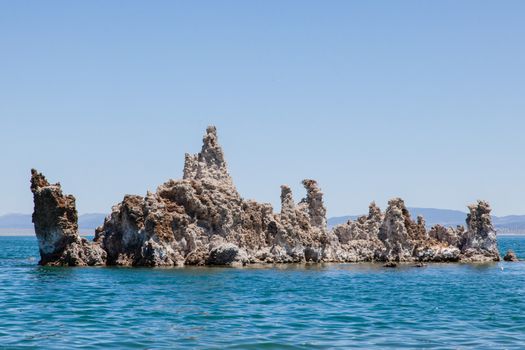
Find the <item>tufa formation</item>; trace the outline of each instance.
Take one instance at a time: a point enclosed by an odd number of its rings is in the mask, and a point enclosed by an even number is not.
[[[375,203],[370,203],[368,215],[328,230],[323,195],[316,181],[308,179],[302,182],[306,190],[306,197],[298,203],[294,201],[290,187],[281,185],[281,213],[275,213],[271,205],[243,199],[239,194],[229,174],[223,151],[219,144],[215,127],[208,127],[200,154],[185,156],[183,179],[168,181],[158,187],[155,193],[148,192],[145,197],[130,194],[112,208],[103,225],[97,228],[94,240],[90,242],[79,236],[74,196],[63,194],[60,184],[50,184],[42,174],[32,169],[31,188],[34,198],[33,220],[39,245],[42,265],[82,266],[105,265],[137,266],[226,265],[238,266],[259,263],[350,262],[382,262],[391,267],[401,262],[480,262],[500,260],[495,231],[491,223],[490,208],[487,202],[479,201],[470,207],[465,227],[449,228],[437,225],[427,232],[423,218],[412,219],[403,201],[398,198],[390,200],[384,214]]]
[[[50,184],[42,174],[33,169],[31,180],[31,189],[34,199],[34,212],[32,217],[38,241],[41,259],[39,263],[43,265],[67,265],[71,266],[84,265],[105,265],[107,255],[97,242],[88,242],[85,238],[81,238],[78,233],[78,217],[75,202],[75,198],[71,195],[63,195],[60,184]]]

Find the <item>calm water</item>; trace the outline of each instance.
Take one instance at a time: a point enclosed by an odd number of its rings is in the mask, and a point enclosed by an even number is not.
[[[441,264],[418,268],[387,269],[371,265],[331,265],[285,266],[269,268],[189,268],[167,269],[123,268],[53,268],[37,266],[38,253],[35,239],[28,237],[0,237],[0,348],[36,347],[48,349],[70,347],[97,348],[212,348],[251,349],[367,348],[504,349],[525,348],[525,263],[503,263],[480,265]],[[525,258],[525,237],[509,236],[499,238],[501,250],[513,248],[521,258]]]

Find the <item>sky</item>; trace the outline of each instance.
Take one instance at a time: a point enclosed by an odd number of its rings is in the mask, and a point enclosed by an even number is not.
[[[144,194],[171,178],[181,178],[185,153],[198,153],[206,126],[216,124],[232,177],[243,197],[271,203],[279,210],[280,184],[291,185],[296,201],[305,195],[300,183],[303,178],[315,178],[322,188],[329,216],[364,213],[372,199],[384,208],[391,197],[403,197],[408,206],[466,210],[466,205],[482,198],[490,202],[496,215],[525,214],[525,1],[286,1],[98,1],[0,1],[0,213],[32,213],[33,203],[29,188],[30,168],[38,168],[53,182],[61,181],[64,192],[76,195],[79,213],[107,212],[126,194]]]

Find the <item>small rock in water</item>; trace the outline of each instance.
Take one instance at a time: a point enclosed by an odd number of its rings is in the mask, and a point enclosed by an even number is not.
[[[513,250],[508,250],[506,254],[503,259],[505,260],[503,261],[514,262],[518,262],[519,260],[516,254]]]
[[[427,264],[420,262],[416,264],[415,267],[423,267],[427,266]]]

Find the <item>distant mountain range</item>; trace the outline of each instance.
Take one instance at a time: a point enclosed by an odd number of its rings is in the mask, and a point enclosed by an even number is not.
[[[458,225],[466,225],[465,221],[468,213],[462,211],[442,209],[424,208],[408,208],[414,220],[419,215],[424,216],[428,228],[437,224],[454,227]],[[497,230],[502,233],[525,233],[525,215],[512,215],[500,217],[493,216],[493,223]],[[353,215],[347,216],[328,218],[328,222],[329,228],[346,222],[350,219],[354,220],[359,216]]]
[[[413,218],[421,215],[426,219],[427,228],[437,224],[454,227],[458,225],[465,225],[467,213],[460,211],[443,209],[421,208],[408,208]],[[525,233],[525,215],[512,215],[500,217],[493,216],[493,222],[497,230],[502,233]],[[18,230],[33,230],[32,218],[30,214],[7,214],[0,217],[0,229],[4,231],[11,229]],[[99,213],[92,213],[90,214],[84,214],[79,216],[79,226],[80,230],[85,232],[94,231],[95,228],[103,224],[106,215]],[[333,217],[328,219],[328,226],[332,227],[346,222],[350,219],[355,220],[359,216],[355,215],[347,215],[349,216]]]
[[[32,214],[7,214],[0,217],[0,229],[4,230],[8,229],[25,230],[32,230],[34,227],[32,221]],[[106,215],[98,213],[94,213],[90,214],[84,214],[79,216],[79,229],[82,231],[94,231],[94,229],[103,224]]]

